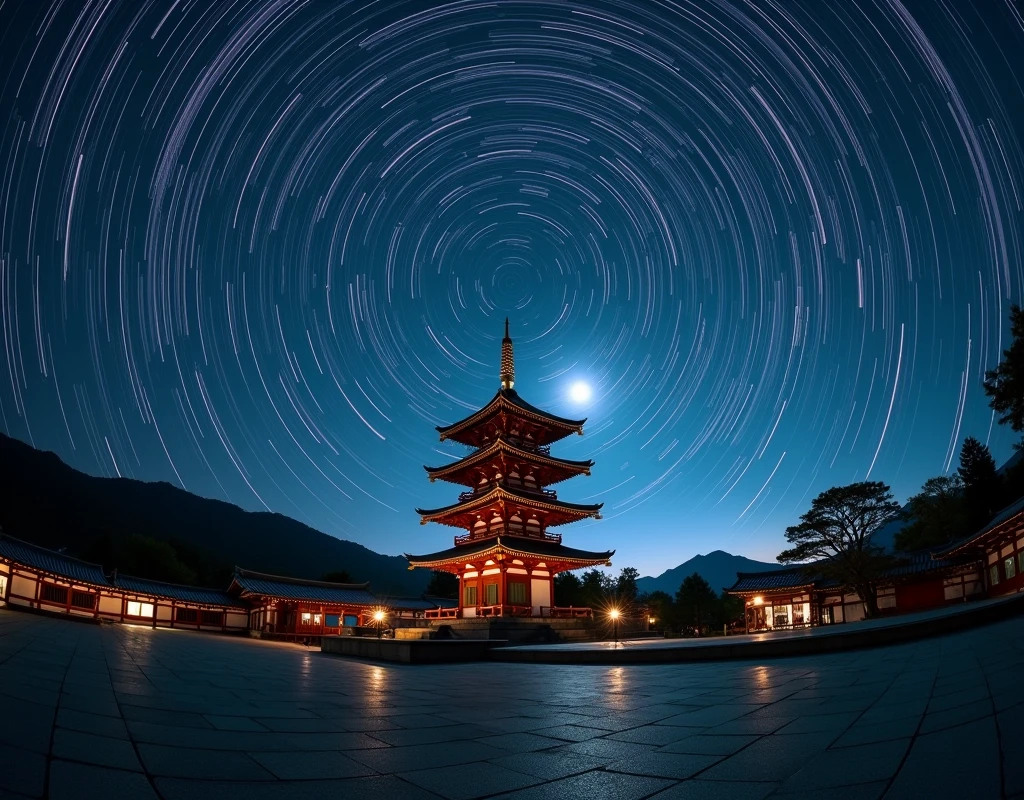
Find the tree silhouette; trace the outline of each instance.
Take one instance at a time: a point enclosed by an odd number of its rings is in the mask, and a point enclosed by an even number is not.
[[[967,518],[968,533],[972,533],[986,524],[999,509],[1002,492],[1002,478],[998,475],[996,464],[987,446],[974,437],[967,437],[962,446],[959,463],[958,474],[963,483],[964,508]]]
[[[636,599],[638,593],[637,582],[639,575],[638,569],[631,567],[623,567],[616,581],[616,593],[619,599],[630,602]]]
[[[676,602],[684,622],[692,621],[697,631],[697,635],[701,635],[703,621],[707,620],[709,613],[717,600],[717,595],[710,585],[699,573],[696,572],[684,579],[676,595]]]
[[[431,574],[431,578],[425,590],[426,595],[440,598],[451,599],[458,599],[459,580],[457,576],[447,572],[434,570]]]
[[[786,528],[785,537],[794,546],[777,556],[779,563],[799,563],[814,560],[813,570],[855,591],[863,602],[866,616],[872,617],[878,614],[876,592],[874,582],[885,568],[893,563],[893,559],[884,553],[884,549],[870,542],[870,535],[901,512],[900,505],[894,501],[889,487],[881,482],[859,482],[847,486],[828,489],[815,498],[809,511],[802,515],[800,524]]]
[[[1013,304],[1010,311],[1012,342],[1003,352],[1003,358],[995,369],[987,371],[984,383],[985,392],[989,397],[990,407],[1000,415],[999,423],[1009,425],[1016,433],[1024,433],[1024,312],[1019,305]],[[1024,439],[1015,446],[1019,449],[1024,448]]]
[[[950,476],[939,476],[927,479],[920,493],[911,497],[904,518],[909,521],[894,537],[894,548],[901,551],[914,551],[945,544],[962,536],[970,527],[964,501],[964,484],[958,473]]]

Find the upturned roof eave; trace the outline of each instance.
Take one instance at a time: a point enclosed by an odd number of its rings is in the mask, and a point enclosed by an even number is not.
[[[499,438],[489,445],[449,464],[436,467],[424,466],[425,470],[433,479],[472,466],[477,462],[482,461],[500,451],[540,464],[545,464],[569,470],[581,474],[589,473],[590,469],[594,466],[594,461],[590,459],[580,461],[564,459],[529,451]]]
[[[590,564],[596,564],[609,561],[616,551],[595,552],[578,550],[542,540],[536,542],[514,537],[514,541],[508,541],[508,537],[499,536],[492,540],[482,540],[483,547],[475,547],[471,545],[463,545],[432,553],[421,555],[404,554],[411,568],[424,568],[442,564],[465,563],[502,552],[507,554],[531,557],[566,563],[579,563],[581,567]],[[532,544],[540,545],[531,549]]]
[[[515,391],[500,389],[483,408],[462,419],[447,426],[435,426],[442,440],[452,438],[463,431],[470,429],[475,425],[504,410],[521,415],[528,419],[532,419],[542,424],[560,428],[570,433],[581,432],[586,419],[572,420],[554,415],[532,406],[521,399]]]
[[[502,487],[495,487],[490,491],[476,498],[454,504],[450,506],[437,509],[416,509],[416,513],[421,516],[421,521],[425,523],[450,514],[454,512],[465,513],[471,512],[488,505],[496,499],[508,499],[520,502],[542,510],[546,508],[551,510],[560,511],[580,512],[585,516],[598,515],[604,503],[592,504],[572,504],[557,500],[553,501],[534,498],[528,495],[516,493]]]

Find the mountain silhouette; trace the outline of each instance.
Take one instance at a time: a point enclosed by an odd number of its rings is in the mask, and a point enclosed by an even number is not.
[[[656,577],[642,577],[637,580],[638,591],[649,592],[660,590],[674,596],[685,578],[696,572],[704,578],[717,593],[735,583],[737,572],[755,572],[782,569],[787,567],[776,563],[761,562],[719,550],[703,555],[698,555]]]
[[[258,571],[317,580],[326,573],[346,571],[354,582],[370,582],[372,591],[385,595],[420,595],[431,576],[426,570],[409,571],[405,557],[382,555],[353,542],[338,539],[278,513],[249,512],[227,502],[200,497],[165,482],[152,483],[120,478],[98,478],[75,470],[55,456],[0,433],[0,527],[9,535],[101,564],[108,572],[114,570],[146,577],[225,589],[235,565]]]

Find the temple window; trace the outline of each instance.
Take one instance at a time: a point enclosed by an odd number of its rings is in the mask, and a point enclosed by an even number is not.
[[[224,614],[222,611],[208,610],[201,611],[201,621],[203,625],[212,626],[224,626]]]
[[[1012,556],[1004,559],[1004,566],[1006,577],[1008,580],[1013,578],[1016,573],[1015,564],[1015,560]]]
[[[464,601],[463,605],[467,607],[476,606],[477,604],[477,585],[471,585],[464,588]]]
[[[152,618],[154,614],[154,608],[153,604],[136,601],[127,601],[126,616]]]
[[[1018,554],[1019,567],[1018,572],[1024,572],[1024,550],[1021,550]]]
[[[180,622],[193,624],[197,623],[199,618],[197,609],[193,608],[184,608],[180,607],[175,609],[175,621]]]
[[[510,604],[521,605],[526,605],[527,599],[526,584],[521,582],[510,582],[508,585],[508,600]]]
[[[303,612],[301,615],[301,625],[310,625],[312,621],[312,614],[309,612]]]
[[[994,586],[999,584],[1000,580],[999,570],[998,563],[996,563],[991,565],[990,570],[990,584]]]
[[[498,604],[498,583],[489,583],[485,585],[485,605],[493,606]]]

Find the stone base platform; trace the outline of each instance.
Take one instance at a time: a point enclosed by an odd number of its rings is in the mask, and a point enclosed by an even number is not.
[[[577,618],[522,617],[479,617],[456,619],[432,620],[432,640],[501,640],[518,644],[543,644],[593,641],[601,637],[601,626],[592,619]]]
[[[373,660],[412,664],[452,663],[485,660],[488,649],[507,643],[499,640],[465,639],[436,640],[432,639],[380,639],[369,637],[337,636],[324,636],[321,643],[321,652],[331,654]]]

